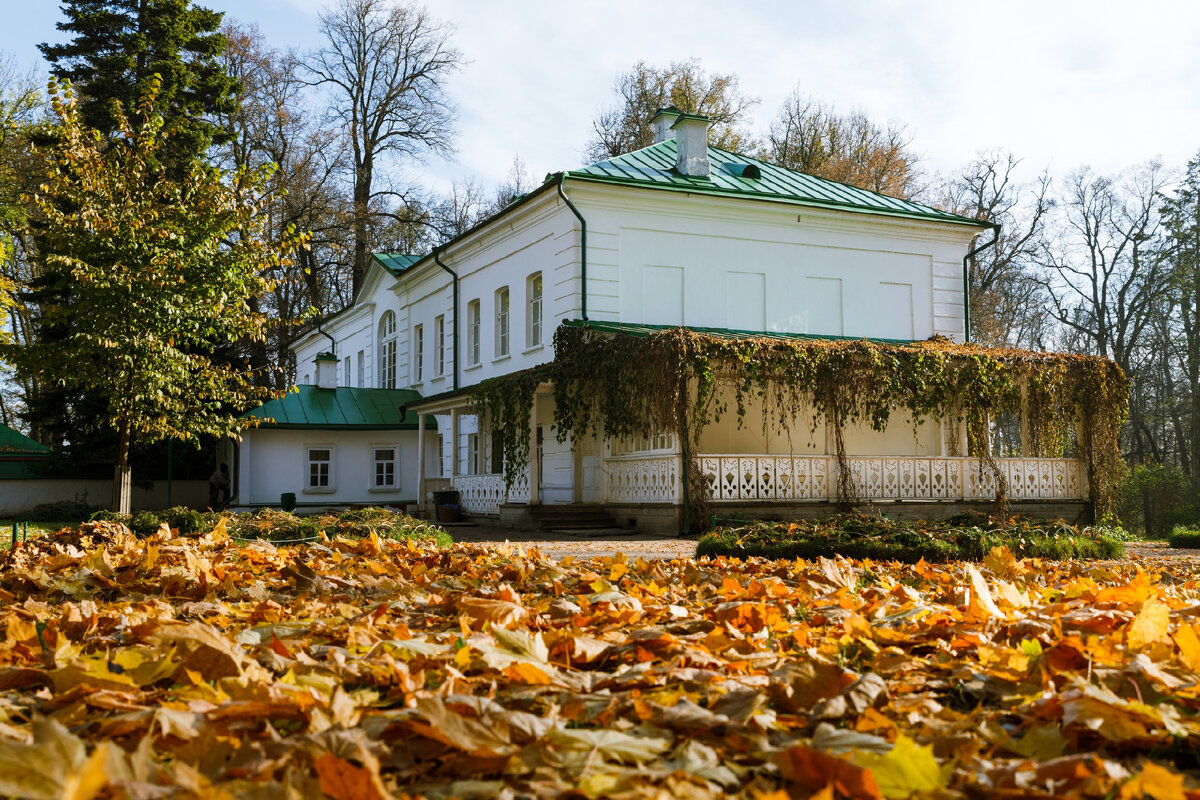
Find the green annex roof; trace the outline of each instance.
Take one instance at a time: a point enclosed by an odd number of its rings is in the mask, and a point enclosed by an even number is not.
[[[398,276],[423,258],[423,256],[411,254],[398,254],[376,253],[371,256],[377,261],[390,273],[394,276]]]
[[[794,340],[858,341],[864,339],[874,342],[889,344],[911,344],[916,340],[850,336],[843,336],[774,331],[758,331],[690,326],[682,326],[688,331],[725,339],[763,338],[767,339]],[[639,337],[645,337],[667,330],[677,329],[681,326],[585,320],[565,320],[562,324],[569,327],[590,329],[600,332]]]
[[[263,423],[262,427],[281,429],[365,430],[417,430],[417,420],[415,416],[406,419],[402,411],[402,405],[421,399],[419,393],[413,390],[399,390],[341,387],[334,389],[323,389],[310,385],[301,385],[281,398],[269,401],[242,416],[273,419],[275,423]],[[426,429],[436,429],[435,423],[427,422]]]
[[[709,146],[710,175],[706,177],[682,175],[675,170],[677,152],[675,138],[671,139],[567,173],[568,177],[657,189],[799,203],[855,211],[990,227],[990,223],[952,214],[917,203],[794,171],[743,155],[733,153]]]
[[[5,425],[0,424],[0,455],[13,454],[45,454],[51,452],[51,448],[45,446]]]

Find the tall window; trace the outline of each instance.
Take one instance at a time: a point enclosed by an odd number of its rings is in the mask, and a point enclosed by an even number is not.
[[[423,325],[415,325],[413,331],[413,342],[412,346],[413,350],[412,356],[413,360],[413,383],[421,383],[423,380],[423,354],[424,348]]]
[[[476,299],[468,303],[468,312],[467,317],[469,349],[469,364],[475,365],[480,363],[481,355],[481,334],[480,301]]]
[[[445,331],[444,316],[440,315],[435,318],[434,347],[435,350],[434,357],[435,376],[443,376],[445,373]]]
[[[396,389],[396,320],[395,315],[392,311],[388,311],[382,316],[379,327],[379,358],[380,374],[378,384],[379,388],[390,389]]]
[[[479,474],[479,435],[476,433],[471,433],[467,435],[467,451],[466,474]]]
[[[357,354],[357,381],[355,385],[361,388],[365,388],[365,350],[359,350]]]
[[[534,347],[542,344],[542,273],[531,274],[527,280],[527,347]]]
[[[332,490],[331,462],[332,448],[328,447],[308,447],[307,452],[308,475],[306,488],[311,491]]]
[[[344,381],[343,385],[348,387],[351,386],[351,358],[347,356],[343,359],[344,367]]]
[[[495,305],[496,320],[495,353],[496,357],[501,357],[509,355],[509,287],[503,287],[496,292]]]
[[[374,475],[372,487],[376,489],[396,488],[396,449],[392,447],[375,447],[373,451]]]

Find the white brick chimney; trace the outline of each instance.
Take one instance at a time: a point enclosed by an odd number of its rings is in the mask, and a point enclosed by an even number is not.
[[[337,356],[332,353],[324,352],[317,355],[315,360],[316,370],[316,386],[321,389],[336,389],[338,385],[337,374],[339,361]]]
[[[675,137],[675,133],[671,129],[672,126],[681,115],[682,113],[679,109],[673,106],[669,106],[665,108],[659,109],[651,119],[651,123],[654,128],[654,143],[657,144],[661,142]]]
[[[676,169],[680,174],[697,177],[707,177],[710,173],[710,164],[707,151],[708,147],[707,135],[710,124],[709,118],[701,115],[681,114],[671,127],[677,142],[677,156]]]

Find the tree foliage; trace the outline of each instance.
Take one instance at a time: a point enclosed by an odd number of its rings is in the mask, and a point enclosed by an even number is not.
[[[62,0],[64,18],[56,27],[73,38],[63,43],[38,45],[57,80],[73,83],[78,93],[82,123],[107,135],[121,134],[121,114],[132,115],[153,84],[157,87],[157,108],[171,134],[170,143],[161,154],[186,174],[192,160],[204,154],[210,144],[224,142],[228,136],[212,115],[231,112],[236,83],[222,68],[220,58],[227,44],[220,27],[222,14],[184,0]]]
[[[921,190],[919,158],[911,149],[911,138],[905,126],[897,124],[880,125],[869,118],[862,109],[840,114],[834,107],[802,94],[798,86],[786,98],[771,126],[758,157],[786,168],[901,198],[911,198]]]
[[[749,152],[753,147],[753,139],[748,127],[748,113],[759,100],[742,94],[737,74],[707,74],[697,59],[672,62],[667,67],[655,67],[641,60],[630,70],[617,76],[613,89],[618,97],[616,105],[602,112],[593,122],[593,135],[586,146],[586,157],[592,161],[600,161],[654,144],[654,133],[650,120],[656,111],[671,105],[686,113],[706,115],[713,122],[708,141],[714,146],[736,152]]]
[[[66,387],[106,401],[102,417],[121,437],[116,456],[118,472],[127,466],[132,440],[194,439],[203,434],[225,434],[246,424],[238,414],[269,395],[240,360],[225,353],[237,341],[262,339],[270,322],[266,314],[251,309],[251,302],[272,288],[266,278],[299,243],[291,233],[276,241],[266,239],[255,213],[266,169],[229,176],[212,167],[195,163],[184,181],[170,176],[160,157],[168,139],[163,118],[155,114],[153,83],[133,123],[121,112],[117,117],[117,146],[107,147],[103,135],[85,126],[73,91],[51,84],[52,104],[58,125],[50,145],[35,150],[48,178],[31,199],[45,263],[62,277],[69,304],[44,308],[47,324],[62,330],[62,336],[7,350],[20,372],[46,384]]]
[[[462,55],[451,43],[451,29],[417,8],[381,0],[339,0],[321,16],[321,30],[327,45],[308,62],[314,82],[329,90],[329,110],[346,137],[352,181],[352,225],[354,246],[353,285],[356,292],[365,275],[371,252],[371,229],[387,217],[409,222],[408,198],[403,187],[378,180],[388,160],[415,160],[430,154],[448,154],[452,149],[454,110],[445,90],[445,80],[464,63]],[[400,210],[389,213],[385,210],[387,199],[399,200]]]

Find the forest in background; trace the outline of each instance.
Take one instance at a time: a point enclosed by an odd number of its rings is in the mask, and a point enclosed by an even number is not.
[[[309,236],[290,258],[275,265],[260,309],[277,321],[266,338],[237,348],[263,386],[281,390],[295,379],[286,345],[308,322],[349,305],[373,252],[423,253],[483,220],[538,184],[517,155],[500,186],[467,179],[441,193],[414,180],[416,164],[455,154],[455,107],[446,82],[465,63],[450,27],[418,7],[375,0],[336,0],[321,17],[322,49],[303,53],[266,39],[255,26],[228,19],[185,0],[146,4],[127,0],[67,0],[63,4],[65,43],[41,47],[46,64],[26,71],[10,57],[0,61],[0,285],[9,346],[32,346],[56,335],[44,325],[47,308],[67,301],[40,251],[29,195],[46,179],[29,147],[54,134],[44,73],[76,85],[84,121],[116,145],[120,142],[114,107],[131,112],[157,75],[161,113],[172,132],[167,168],[182,170],[199,161],[231,179],[267,166],[269,190],[256,208],[264,231],[278,242],[301,230]],[[971,337],[985,343],[1109,356],[1128,372],[1133,386],[1122,446],[1129,468],[1123,522],[1157,532],[1200,515],[1200,154],[1188,164],[1137,163],[1116,174],[1099,174],[1085,165],[1025,181],[1019,153],[988,149],[949,175],[927,170],[918,143],[902,123],[873,121],[866,113],[811,94],[799,83],[764,131],[749,122],[759,100],[742,88],[737,75],[712,73],[695,59],[667,64],[638,63],[616,77],[588,141],[578,143],[581,165],[651,144],[651,114],[667,104],[712,118],[711,143],[799,171],[914,200],[1001,225],[999,240],[970,264]],[[60,447],[74,466],[108,452],[114,437],[98,399],[46,385],[27,371],[8,369],[0,396],[0,421]],[[157,451],[145,443],[139,451],[144,460]]]

